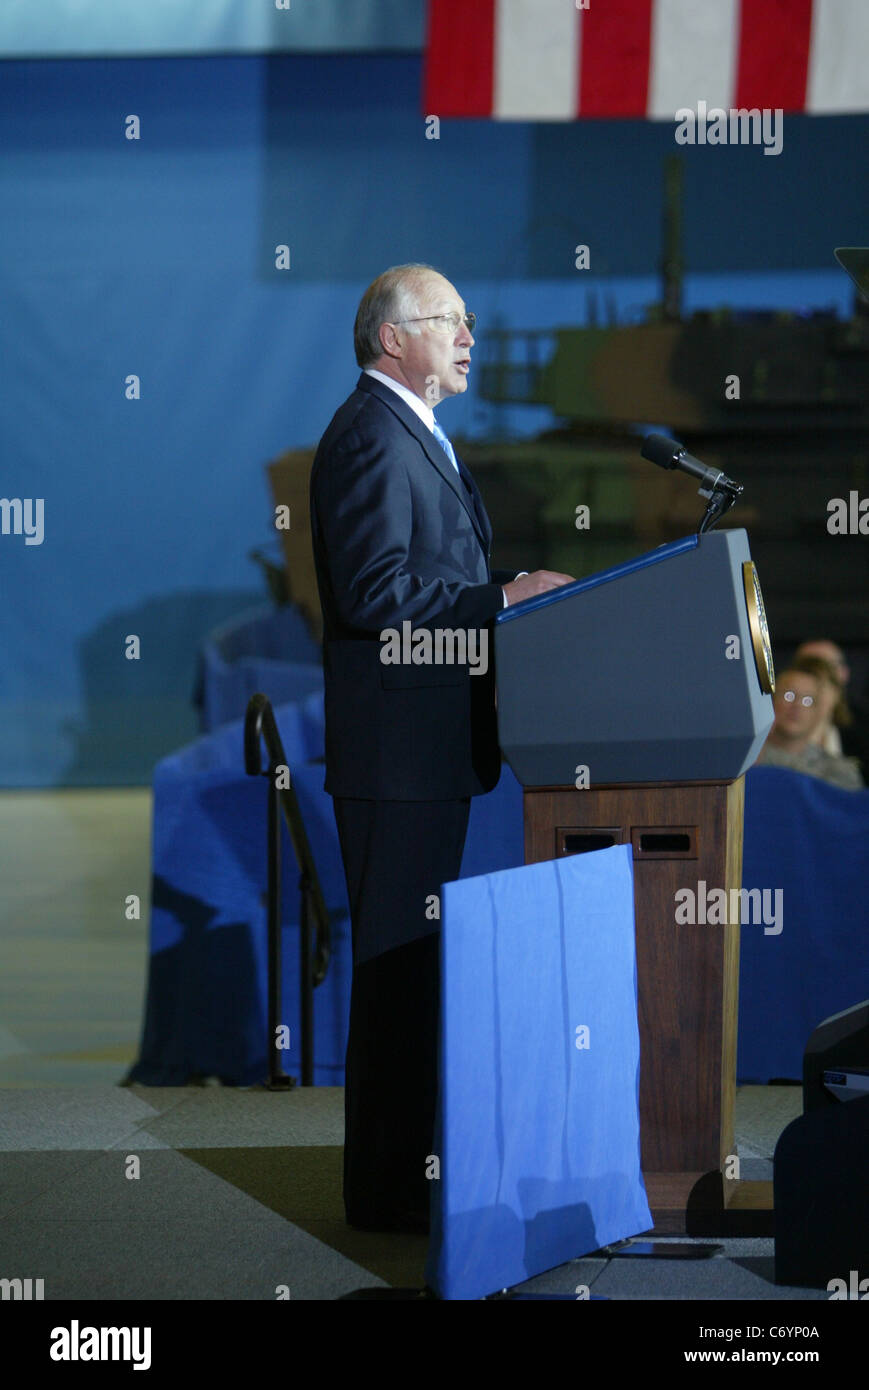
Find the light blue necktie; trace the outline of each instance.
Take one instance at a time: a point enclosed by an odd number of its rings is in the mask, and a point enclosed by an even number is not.
[[[449,439],[435,419],[433,426],[433,430],[434,436],[442,447],[456,470],[457,474],[461,476],[453,447]]]

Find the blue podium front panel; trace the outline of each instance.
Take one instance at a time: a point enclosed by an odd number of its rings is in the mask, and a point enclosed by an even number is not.
[[[582,768],[586,786],[707,780],[736,780],[756,759],[773,723],[772,697],[763,688],[754,648],[747,590],[751,561],[745,530],[729,530],[686,538],[622,565],[504,609],[494,620],[499,740],[504,755],[523,787],[576,785]]]
[[[639,1049],[631,846],[620,846],[443,885],[441,927],[442,1004],[438,1126],[432,1163],[432,1231],[426,1275],[428,1284],[447,1300],[479,1298],[652,1226],[640,1166],[639,1103]]]

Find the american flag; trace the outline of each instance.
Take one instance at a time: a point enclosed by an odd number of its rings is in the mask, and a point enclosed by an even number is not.
[[[638,117],[672,120],[676,112],[705,102],[708,108],[765,108],[821,114],[869,111],[869,0],[429,0],[424,102],[426,115],[567,121],[579,117]]]

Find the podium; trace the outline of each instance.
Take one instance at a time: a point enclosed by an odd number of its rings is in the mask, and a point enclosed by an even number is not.
[[[641,1162],[655,1228],[660,1233],[714,1232],[720,1215],[735,1198],[738,1171],[733,1136],[741,887],[744,771],[755,762],[773,722],[773,674],[763,603],[744,530],[689,536],[616,567],[505,609],[494,622],[499,732],[502,751],[524,789],[526,864],[630,843],[634,865],[640,1076]]]

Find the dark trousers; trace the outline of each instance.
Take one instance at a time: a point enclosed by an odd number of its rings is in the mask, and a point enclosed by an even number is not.
[[[354,959],[345,1085],[344,1203],[347,1220],[358,1225],[403,1215],[428,1213],[430,1183],[425,1174],[427,1158],[432,1152],[437,1094],[440,987],[439,953],[440,923],[432,904],[443,883],[459,878],[471,800],[407,802],[334,798],[334,805],[350,903]]]

